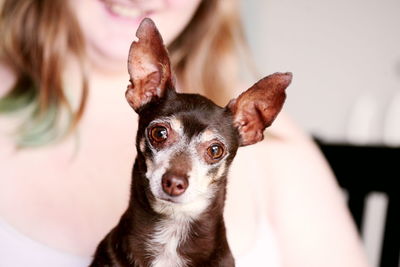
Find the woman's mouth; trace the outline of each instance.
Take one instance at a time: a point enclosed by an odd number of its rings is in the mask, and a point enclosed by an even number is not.
[[[124,6],[122,5],[115,4],[113,5],[108,5],[108,7],[112,13],[113,13],[119,16],[129,18],[135,18],[143,14],[142,11],[136,8]]]
[[[129,1],[101,0],[104,4],[108,12],[115,16],[128,19],[137,19],[138,17],[142,17],[147,16],[152,12],[151,10],[134,4],[133,2]]]

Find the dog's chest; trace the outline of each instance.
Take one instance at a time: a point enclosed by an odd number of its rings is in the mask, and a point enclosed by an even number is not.
[[[152,254],[154,258],[150,265],[150,266],[155,267],[163,267],[167,266],[182,267],[186,266],[187,260],[180,255],[177,250],[180,244],[185,241],[188,236],[190,228],[190,221],[186,218],[177,218],[173,219],[169,219],[159,222],[156,226],[154,233],[151,238],[148,244],[148,251]]]

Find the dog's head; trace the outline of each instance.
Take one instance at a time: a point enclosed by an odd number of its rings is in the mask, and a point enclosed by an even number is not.
[[[137,137],[138,157],[142,157],[146,167],[145,176],[148,181],[151,204],[154,210],[161,213],[175,213],[179,211],[193,217],[201,213],[220,192],[225,193],[226,174],[239,146],[246,146],[262,140],[264,129],[270,125],[280,111],[285,98],[285,89],[291,82],[291,73],[277,73],[262,79],[237,98],[230,101],[226,107],[220,107],[205,97],[195,94],[180,94],[175,91],[173,78],[168,54],[158,30],[150,19],[145,19],[141,24],[136,34],[139,40],[132,43],[129,55],[128,66],[131,82],[126,92],[127,101],[139,115],[139,125]]]

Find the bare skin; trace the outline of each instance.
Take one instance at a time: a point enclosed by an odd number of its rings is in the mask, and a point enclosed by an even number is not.
[[[125,100],[124,94],[127,80],[121,76],[106,79],[101,75],[92,74],[91,81],[92,90],[85,115],[79,129],[80,143],[79,149],[75,151],[75,139],[71,137],[60,144],[42,148],[15,151],[9,138],[2,131],[0,135],[0,167],[2,174],[0,180],[0,217],[25,235],[50,246],[70,253],[87,256],[92,254],[98,243],[117,221],[127,205],[131,166],[135,157],[134,141],[136,116]],[[228,195],[225,212],[229,240],[233,252],[239,255],[245,253],[257,238],[257,216],[265,216],[272,222],[281,253],[283,266],[367,266],[354,228],[344,207],[345,203],[331,173],[311,142],[283,113],[277,119],[268,132],[278,137],[267,137],[265,141],[253,146],[242,148],[235,159],[229,176]],[[13,76],[0,67],[0,76],[11,84]],[[254,198],[256,188],[260,188],[263,196],[262,203],[258,203]],[[12,119],[0,117],[0,129],[5,129]],[[8,89],[0,84],[0,96]]]

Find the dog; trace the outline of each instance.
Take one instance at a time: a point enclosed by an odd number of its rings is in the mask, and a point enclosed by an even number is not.
[[[133,42],[129,51],[128,66],[130,82],[125,95],[129,105],[140,115],[136,141],[137,156],[133,167],[131,193],[129,205],[116,227],[110,231],[98,246],[91,267],[107,266],[164,267],[213,266],[234,267],[234,260],[227,241],[223,213],[227,182],[227,173],[238,148],[256,143],[263,139],[263,132],[275,119],[282,107],[286,96],[285,90],[291,82],[292,73],[276,73],[262,79],[238,97],[230,101],[226,107],[221,107],[201,95],[180,93],[176,92],[168,54],[161,36],[152,20],[146,17],[141,23],[136,33],[138,40]]]

